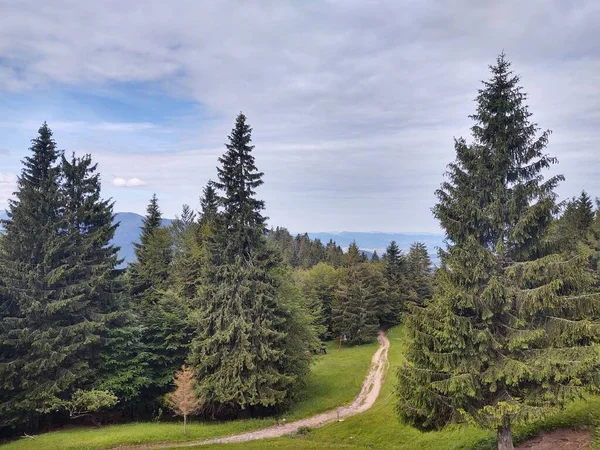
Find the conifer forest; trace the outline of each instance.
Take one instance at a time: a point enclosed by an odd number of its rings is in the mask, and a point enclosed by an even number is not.
[[[119,224],[114,222],[115,200],[103,195],[101,176],[93,155],[60,150],[49,123],[43,123],[33,135],[0,235],[0,437],[9,442],[69,426],[100,427],[126,423],[176,421],[224,422],[282,416],[302,398],[314,363],[325,354],[376,342],[381,333],[400,328],[405,334],[402,362],[389,371],[394,418],[386,427],[408,426],[430,433],[460,425],[492,432],[492,448],[513,449],[515,427],[527,426],[600,392],[600,210],[592,195],[584,191],[576,198],[559,198],[557,188],[564,181],[557,158],[547,151],[552,132],[537,124],[518,75],[503,53],[491,64],[488,79],[472,89],[475,98],[469,136],[454,138],[454,158],[440,177],[431,211],[445,233],[445,247],[434,250],[417,241],[405,252],[392,240],[383,254],[366,255],[355,241],[347,248],[302,234],[292,235],[282,224],[270,224],[260,192],[264,176],[254,152],[252,118],[240,113],[234,121],[212,179],[199,181],[196,205],[185,205],[170,226],[163,226],[160,191],[150,199],[135,250],[136,261],[123,267],[112,239]],[[439,253],[439,263],[433,264],[429,254]]]

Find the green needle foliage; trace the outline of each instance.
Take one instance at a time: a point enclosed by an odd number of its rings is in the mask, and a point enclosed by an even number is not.
[[[330,265],[325,263],[319,263],[310,269],[297,272],[297,281],[308,304],[309,309],[315,316],[320,326],[320,336],[324,339],[330,339],[333,337],[332,332],[332,305],[334,302],[336,291],[338,287],[340,275],[338,271]]]
[[[171,237],[168,229],[162,227],[162,217],[156,195],[153,195],[147,208],[147,214],[143,221],[139,243],[134,243],[134,249],[137,260],[129,266],[130,276],[130,291],[135,302],[141,310],[156,303],[161,295],[162,290],[166,289],[170,271],[170,265],[173,259]]]
[[[357,245],[353,242],[350,246],[346,255],[347,266],[342,273],[338,289],[332,305],[332,326],[333,336],[337,338],[345,336],[348,342],[355,344],[360,344],[373,341],[377,333],[382,306],[378,304],[378,299],[384,298],[384,279],[382,274],[370,264],[364,262]]]
[[[308,370],[311,341],[292,339],[309,326],[310,316],[303,321],[300,314],[295,314],[285,299],[297,291],[286,292],[285,276],[278,268],[278,260],[267,245],[265,234],[264,202],[256,198],[256,190],[262,183],[262,173],[257,170],[252,153],[251,130],[244,115],[240,114],[231,133],[225,154],[219,159],[218,180],[213,186],[220,192],[219,204],[222,208],[213,233],[207,237],[207,263],[203,269],[203,284],[198,301],[199,309],[194,315],[195,335],[189,360],[198,378],[198,388],[202,395],[204,411],[209,414],[223,416],[237,416],[242,410],[257,411],[286,405]],[[203,202],[203,217],[207,214],[207,206],[212,195],[205,191]]]
[[[196,219],[196,215],[188,205],[183,205],[181,216],[176,218],[171,226],[171,231],[173,246],[173,259],[171,269],[171,275],[172,285],[180,296],[190,302],[196,295],[198,275],[201,268],[201,264],[199,240],[199,225]]]
[[[140,242],[135,244],[136,262],[129,267],[130,292],[133,300],[134,310],[139,318],[141,329],[142,350],[145,356],[144,361],[148,371],[149,387],[143,394],[146,402],[154,402],[154,406],[158,408],[157,398],[167,392],[171,384],[174,373],[185,361],[190,345],[188,314],[189,302],[182,297],[182,293],[170,287],[173,257],[172,231],[162,226],[162,218],[156,194],[150,200],[141,231]],[[189,208],[179,220],[182,229],[191,225],[194,219]],[[183,238],[187,233],[183,231],[178,237]]]
[[[66,159],[60,155],[48,126],[44,122],[30,149],[32,154],[25,158],[15,200],[11,200],[0,255],[0,277],[2,281],[2,295],[6,302],[0,322],[0,394],[2,398],[0,421],[4,426],[37,426],[36,420],[78,389],[90,389],[99,370],[97,356],[106,335],[106,324],[110,317],[110,305],[114,298],[114,268],[117,263],[116,248],[109,244],[114,234],[112,202],[100,199],[100,181],[90,157]]]
[[[433,275],[432,264],[426,246],[420,242],[415,242],[411,247],[406,258],[406,282],[407,300],[421,305],[431,298],[433,291]]]
[[[597,389],[600,363],[594,343],[598,341],[600,304],[597,294],[589,294],[593,278],[588,269],[590,250],[582,245],[572,254],[555,253],[549,239],[549,228],[557,208],[554,190],[563,176],[544,178],[541,173],[557,161],[544,153],[549,131],[538,134],[538,127],[529,121],[530,114],[524,102],[526,97],[503,54],[491,68],[492,77],[479,92],[472,130],[473,144],[461,139],[455,141],[456,161],[448,165],[447,180],[437,192],[438,202],[433,211],[446,231],[449,246],[441,254],[442,262],[433,299],[426,307],[413,306],[407,321],[413,338],[406,363],[399,371],[398,410],[402,419],[423,428],[440,427],[453,420],[469,420],[498,431],[499,449],[512,448],[511,425],[531,420],[570,400]]]
[[[595,234],[597,227],[594,227],[595,221],[594,205],[588,194],[583,190],[578,198],[573,198],[565,203],[563,215],[555,222],[553,233],[558,244],[563,251],[575,251],[579,242],[585,242],[595,248],[597,247],[594,243]]]
[[[383,295],[385,296],[387,306],[380,318],[381,323],[387,326],[399,323],[401,314],[404,307],[405,294],[407,281],[406,276],[406,259],[396,242],[392,241],[386,249],[383,270],[386,282],[386,291]]]

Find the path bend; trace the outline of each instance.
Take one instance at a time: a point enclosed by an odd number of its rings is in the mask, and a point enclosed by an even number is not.
[[[167,443],[167,448],[181,448],[215,444],[238,443],[280,437],[297,433],[299,429],[305,427],[316,428],[340,419],[356,415],[369,409],[377,399],[386,375],[388,366],[388,352],[390,344],[389,340],[384,332],[380,331],[378,337],[379,346],[372,358],[370,369],[362,384],[361,390],[358,395],[350,405],[336,408],[302,419],[283,424],[278,424],[257,430],[218,438],[176,443]],[[139,450],[162,449],[166,448],[164,443],[145,444],[117,447],[112,450]]]

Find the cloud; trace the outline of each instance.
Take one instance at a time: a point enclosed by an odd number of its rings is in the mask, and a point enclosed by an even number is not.
[[[267,174],[260,193],[266,200],[270,222],[299,230],[362,229],[436,231],[438,226],[429,211],[447,163],[454,159],[453,136],[468,136],[477,88],[489,76],[487,66],[503,48],[521,76],[535,122],[554,131],[548,151],[562,162],[558,168],[568,179],[559,189],[564,198],[586,188],[594,196],[600,194],[600,164],[597,157],[600,111],[600,2],[593,0],[574,2],[535,0],[529,2],[411,0],[405,2],[357,0],[191,2],[186,0],[150,1],[142,10],[135,1],[117,0],[102,3],[53,0],[32,7],[34,2],[6,2],[0,6],[0,92],[40,91],[58,86],[87,87],[147,84],[174,97],[195,100],[210,112],[211,121],[191,120],[186,126],[156,137],[151,122],[85,121],[85,126],[64,127],[65,133],[83,129],[95,139],[68,139],[69,150],[93,150],[103,173],[135,166],[138,178],[159,187],[165,213],[172,216],[184,201],[194,205],[206,179],[215,177],[216,158],[239,110],[245,111],[254,130],[257,166]],[[146,200],[116,197],[117,203],[143,212]],[[136,138],[144,148],[123,152],[125,130],[131,143]],[[61,27],[48,27],[47,23],[60,23]],[[76,114],[68,122],[78,123]]]
[[[8,199],[12,198],[14,193],[17,188],[17,175],[10,173],[6,173],[0,172],[0,208],[5,209],[8,205]]]
[[[148,184],[144,181],[138,178],[130,178],[128,179],[117,177],[112,180],[112,185],[118,187],[138,187],[147,185]]]
[[[67,132],[87,132],[96,131],[117,132],[132,133],[160,129],[156,124],[145,122],[136,123],[134,122],[101,122],[95,123],[84,121],[58,121],[54,120],[51,124],[53,130]],[[7,128],[13,127],[17,127],[28,130],[36,129],[41,124],[28,120],[23,122],[13,121],[0,121],[0,126]],[[4,151],[0,147],[0,152]]]

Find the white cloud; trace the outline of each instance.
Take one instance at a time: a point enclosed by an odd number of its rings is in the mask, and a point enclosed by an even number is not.
[[[142,9],[135,1],[82,2],[52,0],[42,3],[32,1],[0,2],[0,92],[63,85],[79,87],[148,82],[177,96],[195,99],[210,114],[210,124],[185,138],[170,132],[179,152],[163,152],[149,131],[153,124],[113,122],[58,124],[68,130],[106,131],[109,137],[122,131],[104,152],[93,151],[104,173],[117,173],[124,167],[135,167],[138,179],[158,187],[165,213],[172,216],[184,201],[194,205],[205,181],[215,175],[216,159],[238,111],[245,111],[253,128],[258,168],[266,173],[261,195],[265,197],[271,222],[299,230],[363,229],[433,231],[438,227],[429,213],[446,164],[454,158],[453,136],[468,136],[479,81],[488,77],[487,66],[503,48],[522,77],[535,122],[554,130],[548,151],[559,158],[567,180],[560,189],[565,197],[587,188],[593,196],[600,195],[600,165],[597,155],[600,108],[600,1],[567,2],[540,0],[479,1],[395,0],[236,1],[208,2],[149,0]],[[137,138],[147,150],[129,154],[121,149],[126,137]],[[82,138],[67,150],[86,151],[90,141]],[[148,199],[136,200],[127,204],[141,213]],[[131,179],[113,179],[114,187],[126,187]],[[47,23],[60,23],[61,27],[48,27]]]
[[[133,133],[151,130],[156,130],[167,131],[166,129],[162,129],[155,124],[147,122],[100,122],[96,123],[84,121],[52,121],[50,124],[53,130],[72,133],[77,132],[81,133],[97,131],[114,132]],[[7,128],[17,127],[28,130],[34,130],[38,128],[40,123],[29,120],[24,121],[0,121],[0,126]],[[0,148],[0,153],[6,151]]]
[[[144,181],[138,178],[130,178],[128,179],[117,177],[112,180],[112,185],[118,187],[138,187],[147,185],[148,184]]]
[[[17,175],[10,173],[4,173],[0,172],[0,209],[5,209],[8,205],[8,199],[12,198],[14,193],[17,188]]]

